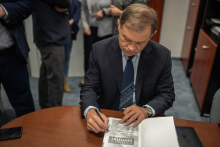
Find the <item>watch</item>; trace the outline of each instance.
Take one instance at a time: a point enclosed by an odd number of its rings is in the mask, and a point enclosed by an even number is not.
[[[151,108],[146,106],[144,106],[142,107],[146,109],[145,110],[148,115],[148,117],[151,117],[153,114],[153,112]]]

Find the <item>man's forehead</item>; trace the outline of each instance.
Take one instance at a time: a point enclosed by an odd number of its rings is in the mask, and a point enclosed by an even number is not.
[[[144,42],[150,38],[151,34],[151,26],[149,25],[147,25],[144,29],[140,30],[136,31],[138,30],[133,30],[128,27],[130,25],[129,22],[127,22],[120,28],[119,28],[121,31],[122,36],[126,39],[130,39],[131,41],[138,42]],[[140,37],[141,35],[141,39]]]
[[[135,42],[139,43],[143,43],[147,41],[146,39],[142,40],[144,39],[140,40],[133,40],[127,36],[125,35],[127,34],[122,33],[122,35],[126,40]]]

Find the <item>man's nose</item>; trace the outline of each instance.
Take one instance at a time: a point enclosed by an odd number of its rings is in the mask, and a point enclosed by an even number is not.
[[[128,47],[130,51],[134,51],[136,49],[135,44],[134,42],[133,42],[129,44]]]

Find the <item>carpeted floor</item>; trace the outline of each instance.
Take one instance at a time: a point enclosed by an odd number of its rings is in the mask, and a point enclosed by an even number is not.
[[[172,59],[172,64],[173,66],[172,71],[174,82],[175,89],[176,99],[173,105],[173,107],[168,110],[167,110],[165,114],[169,116],[173,116],[175,118],[190,120],[206,122],[209,122],[209,118],[200,116],[200,111],[190,84],[189,78],[186,77],[181,60],[177,59]],[[63,106],[79,106],[80,99],[79,97],[80,93],[80,89],[78,86],[79,83],[82,79],[82,77],[72,77],[71,79],[70,77],[68,82],[70,87],[71,87],[72,91],[71,93],[64,93],[63,102]],[[3,125],[12,120],[16,118],[15,113],[12,107],[9,102],[6,94],[3,88],[1,90],[1,94],[4,107],[4,113],[0,114],[0,125]],[[30,76],[30,84],[32,93],[34,100],[36,110],[40,110],[38,99],[38,79],[36,78],[31,78]]]

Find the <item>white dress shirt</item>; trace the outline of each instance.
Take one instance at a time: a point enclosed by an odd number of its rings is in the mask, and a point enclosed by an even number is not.
[[[12,35],[5,27],[5,26],[1,24],[1,21],[0,23],[0,50],[2,50],[10,48],[12,45],[13,47],[14,41]],[[2,18],[0,18],[1,19],[5,19],[3,20],[7,22],[8,17],[9,15],[6,9],[0,4],[0,5],[4,10],[6,13],[6,15]]]

